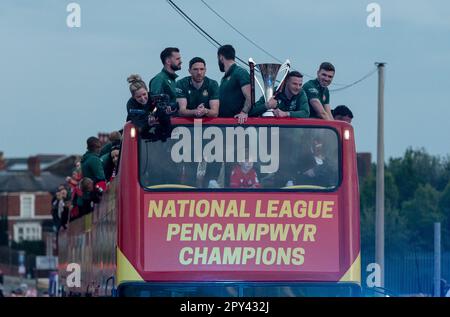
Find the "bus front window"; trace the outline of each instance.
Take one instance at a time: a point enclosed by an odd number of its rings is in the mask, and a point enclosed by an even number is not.
[[[328,128],[298,127],[280,126],[281,127],[263,126],[239,127],[233,126],[204,126],[200,128],[193,126],[176,126],[169,140],[140,140],[140,180],[143,187],[151,189],[188,189],[192,188],[203,189],[238,189],[256,190],[260,189],[279,190],[302,189],[333,190],[338,186],[340,171],[340,160],[338,136],[335,130]]]

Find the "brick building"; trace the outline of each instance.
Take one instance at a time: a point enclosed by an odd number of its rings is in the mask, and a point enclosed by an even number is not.
[[[28,158],[21,158],[5,159],[0,152],[0,215],[8,215],[8,232],[9,238],[17,242],[28,240],[34,241],[39,240],[45,240],[43,233],[45,229],[52,226],[52,219],[50,211],[52,196],[59,184],[64,183],[65,177],[70,174],[77,156],[51,155],[42,155],[32,156]]]

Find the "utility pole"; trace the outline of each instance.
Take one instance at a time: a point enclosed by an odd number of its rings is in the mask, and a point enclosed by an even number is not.
[[[376,262],[380,267],[381,273],[380,271],[381,276],[380,287],[385,287],[385,272],[384,253],[385,249],[384,244],[385,239],[384,236],[384,205],[385,207],[384,200],[384,153],[384,75],[385,63],[376,63],[378,70],[378,107],[377,130],[377,163],[376,186],[376,236],[375,247],[376,253],[375,258]]]
[[[440,285],[441,279],[441,223],[437,222],[435,223],[434,224],[434,297],[438,297],[442,296],[441,291]]]

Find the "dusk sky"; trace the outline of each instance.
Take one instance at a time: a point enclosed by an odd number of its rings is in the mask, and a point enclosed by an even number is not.
[[[219,81],[222,76],[217,65],[216,49],[181,18],[165,0],[97,0],[1,0],[0,5],[0,136],[0,149],[7,158],[40,154],[82,154],[85,150],[85,140],[89,136],[122,128],[126,117],[126,103],[130,95],[126,79],[129,74],[139,73],[147,83],[162,67],[159,54],[167,46],[179,46],[184,63],[179,77],[187,76],[188,61],[195,56],[202,56],[207,62],[208,76]],[[418,148],[423,147],[430,153],[445,156],[449,154],[450,119],[450,2],[442,0],[423,1],[391,0],[368,1],[358,0],[335,1],[329,0],[246,0],[204,0],[244,34],[280,60],[290,59],[295,70],[314,76],[321,61],[331,61],[337,68],[333,90],[358,79],[375,69],[375,62],[386,62],[385,119],[385,157],[400,157],[408,147]],[[377,73],[347,90],[331,92],[331,106],[345,104],[353,110],[357,152],[372,152],[372,159],[376,158],[377,95]],[[232,44],[241,59],[254,58],[256,62],[275,62],[222,21],[199,0],[174,0],[191,18],[222,44]],[[66,6],[73,1],[81,6],[81,28],[68,28]],[[366,7],[373,1],[381,6],[381,28],[368,28]]]

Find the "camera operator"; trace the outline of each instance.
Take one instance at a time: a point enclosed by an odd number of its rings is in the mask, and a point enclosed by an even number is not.
[[[151,103],[155,106],[155,110],[153,111],[154,115],[159,123],[155,130],[155,134],[162,138],[164,140],[170,136],[172,129],[171,123],[170,116],[177,114],[179,109],[177,102],[170,101],[170,97],[166,94],[161,94],[157,95],[151,95]]]
[[[145,83],[139,75],[130,75],[127,80],[130,84],[129,88],[132,97],[127,101],[127,121],[132,121],[144,138],[148,138],[152,137],[150,130],[158,121],[160,125],[157,129],[156,133],[164,137],[169,137],[171,130],[170,116],[178,111],[178,104],[171,102],[169,96],[165,94],[155,95],[150,97]]]
[[[130,85],[129,87],[132,97],[128,100],[127,105],[127,116],[126,121],[130,121],[140,129],[144,129],[148,130],[149,126],[153,125],[156,121],[156,117],[152,114],[155,109],[155,105],[151,101],[148,94],[148,90],[146,85],[139,75],[133,74],[128,77],[127,80]]]

